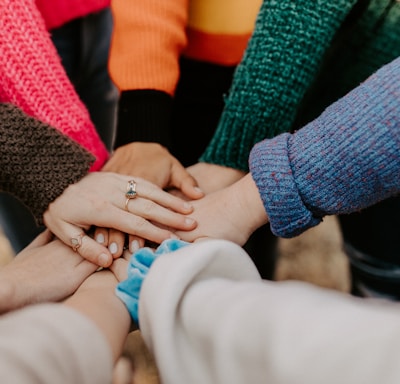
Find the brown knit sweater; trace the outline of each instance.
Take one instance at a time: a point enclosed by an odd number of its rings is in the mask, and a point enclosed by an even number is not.
[[[91,154],[71,139],[50,126],[28,116],[15,106],[5,103],[0,103],[0,190],[10,193],[22,201],[31,211],[39,224],[42,224],[42,216],[49,204],[53,201],[71,184],[76,182],[86,175],[95,159]]]

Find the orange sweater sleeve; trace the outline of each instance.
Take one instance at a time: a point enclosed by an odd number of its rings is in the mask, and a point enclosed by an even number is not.
[[[148,0],[142,1],[120,0],[112,0],[111,5],[114,18],[114,29],[110,53],[109,68],[111,76],[114,82],[121,91],[141,89],[150,89],[162,91],[173,95],[179,76],[179,57],[186,44],[186,34],[185,30],[188,16],[188,0]]]

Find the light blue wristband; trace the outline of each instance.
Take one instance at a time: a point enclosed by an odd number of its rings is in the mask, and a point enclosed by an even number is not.
[[[140,293],[143,281],[156,257],[162,254],[173,252],[189,244],[181,240],[173,239],[168,239],[161,243],[159,247],[154,251],[153,249],[146,247],[140,249],[133,254],[129,262],[128,269],[128,275],[127,279],[119,283],[116,288],[116,294],[125,304],[134,322],[139,325],[138,314],[138,310]]]

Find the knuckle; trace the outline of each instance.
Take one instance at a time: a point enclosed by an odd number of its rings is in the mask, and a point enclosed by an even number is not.
[[[143,210],[147,213],[145,214],[149,214],[153,213],[156,207],[156,204],[151,200],[147,200],[146,198],[143,203]]]
[[[148,222],[147,221],[147,220],[142,217],[138,216],[137,216],[135,221],[132,224],[132,228],[134,233],[142,233],[144,230]]]

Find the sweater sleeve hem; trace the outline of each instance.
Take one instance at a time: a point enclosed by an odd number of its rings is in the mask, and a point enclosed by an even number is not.
[[[162,91],[154,90],[138,90],[122,91],[119,103],[117,132],[115,146],[119,147],[135,141],[150,142],[156,142],[168,148],[170,147],[170,136],[169,129],[173,100],[172,96]]]
[[[58,197],[69,185],[78,181],[88,173],[91,165],[96,161],[94,157],[77,143],[57,130],[25,114],[18,108],[10,104],[0,104],[0,114],[2,121],[0,140],[3,151],[0,161],[0,190],[10,193],[22,201],[31,211],[39,225],[43,224],[42,216],[48,205]]]
[[[287,238],[294,237],[300,234],[306,230],[318,224],[322,221],[322,217],[316,217],[307,207],[302,200],[295,181],[288,156],[288,140],[291,134],[285,133],[271,140],[267,140],[256,145],[251,151],[249,161],[251,174],[259,190],[266,211],[268,215],[272,232],[277,236]]]

